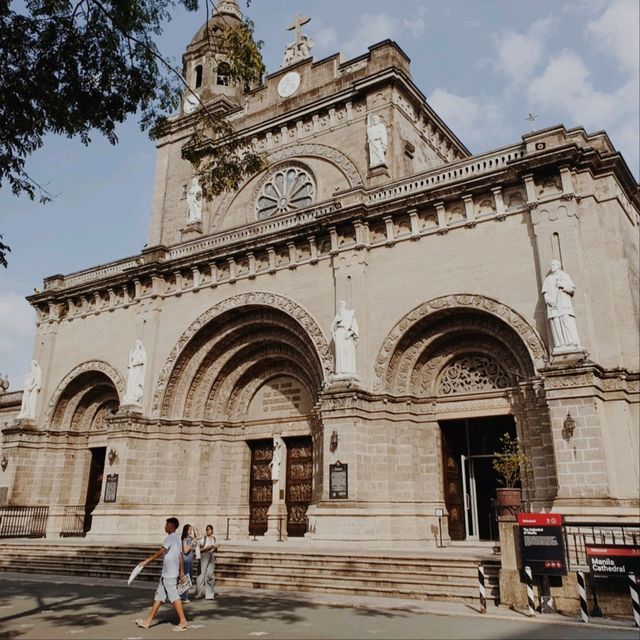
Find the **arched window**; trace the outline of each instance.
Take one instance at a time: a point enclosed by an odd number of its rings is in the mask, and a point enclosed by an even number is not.
[[[203,66],[198,64],[195,68],[195,88],[198,88],[202,86],[203,74]]]
[[[257,213],[258,219],[265,219],[275,214],[288,212],[296,209],[300,209],[310,206],[315,198],[315,187],[314,182],[310,174],[302,168],[297,166],[290,166],[276,171],[263,186],[258,196],[257,203]]]
[[[229,86],[230,82],[230,77],[231,69],[228,63],[222,62],[218,65],[217,74],[217,85],[224,86]]]

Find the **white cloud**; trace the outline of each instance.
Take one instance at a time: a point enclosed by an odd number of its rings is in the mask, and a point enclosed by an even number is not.
[[[496,103],[492,102],[483,103],[471,97],[460,95],[439,87],[431,95],[428,101],[432,107],[464,144],[470,147],[476,146],[481,152],[496,145],[495,140],[496,131],[501,131],[504,135],[509,132],[503,113]]]
[[[556,19],[551,16],[533,22],[526,33],[521,33],[510,30],[503,30],[494,37],[497,55],[496,66],[499,71],[506,75],[509,82],[515,85],[525,84],[534,73],[539,64],[543,61],[544,53],[544,42],[554,31],[557,25]]]
[[[590,72],[580,57],[574,52],[566,50],[551,60],[541,75],[530,82],[528,93],[530,100],[540,108],[555,111],[563,118],[570,118],[570,124],[579,123],[588,128],[602,128],[604,124],[610,121],[611,114],[619,112],[616,96],[598,91],[589,80]]]
[[[33,347],[33,342],[35,329],[34,312],[23,296],[13,293],[0,293],[0,373],[9,376],[10,384],[10,390],[15,391],[22,388],[23,377],[27,371]]]
[[[398,40],[401,35],[408,33],[410,37],[417,38],[423,35],[426,27],[426,20],[424,19],[427,9],[421,6],[410,20],[392,16],[385,13],[369,14],[363,14],[351,36],[342,44],[342,52],[349,57],[365,53],[370,45],[388,39]]]
[[[636,0],[618,0],[610,3],[600,17],[588,23],[587,28],[588,35],[593,36],[592,43],[605,53],[612,53],[626,70],[638,76],[640,49],[640,3]]]

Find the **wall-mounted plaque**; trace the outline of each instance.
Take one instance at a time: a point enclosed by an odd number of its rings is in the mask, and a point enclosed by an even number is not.
[[[330,480],[329,495],[330,499],[348,499],[348,464],[343,464],[339,461],[330,465]]]
[[[112,503],[116,502],[117,494],[118,478],[118,474],[108,474],[106,480],[104,498],[104,503]]]

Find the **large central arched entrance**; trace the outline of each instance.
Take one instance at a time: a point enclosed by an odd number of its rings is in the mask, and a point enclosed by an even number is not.
[[[175,361],[160,408],[162,417],[198,425],[204,434],[216,433],[215,451],[224,452],[225,460],[212,460],[211,464],[220,466],[215,489],[204,493],[217,495],[217,512],[225,517],[232,534],[240,529],[252,535],[301,536],[307,531],[306,513],[313,494],[313,411],[325,378],[326,365],[318,353],[324,353],[326,345],[318,342],[322,337],[313,320],[291,303],[274,306],[252,302],[224,310],[199,325]]]

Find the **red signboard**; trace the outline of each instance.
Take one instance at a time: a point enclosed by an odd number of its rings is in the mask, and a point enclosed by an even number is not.
[[[530,513],[518,513],[518,524],[521,526],[562,526],[562,515],[558,514]]]
[[[562,526],[562,516],[558,514],[528,513],[519,513],[518,518],[518,523],[520,527],[520,560],[522,564],[522,568],[529,567],[533,574],[546,575],[566,575],[567,571]]]

